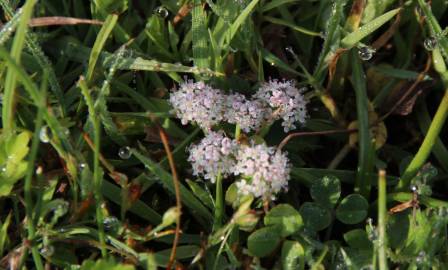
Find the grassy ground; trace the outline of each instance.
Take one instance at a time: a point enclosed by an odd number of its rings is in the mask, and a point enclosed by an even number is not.
[[[0,54],[1,128],[0,144],[0,269],[155,269],[159,268],[232,269],[447,269],[448,177],[448,154],[445,123],[448,112],[448,42],[446,24],[448,2],[440,0],[386,1],[340,0],[305,1],[289,0],[166,0],[162,1],[86,0],[1,0]],[[261,83],[272,79],[294,80],[298,88],[305,88],[309,116],[305,125],[286,134],[279,122],[264,126],[261,132],[240,134],[241,140],[254,140],[286,151],[292,168],[287,192],[279,193],[275,201],[238,197],[232,177],[214,184],[193,175],[188,159],[188,147],[205,136],[197,125],[183,125],[173,114],[168,100],[170,93],[186,80],[203,81],[223,91],[234,91],[248,95],[254,93]],[[237,126],[222,124],[214,127],[232,135],[241,133]]]

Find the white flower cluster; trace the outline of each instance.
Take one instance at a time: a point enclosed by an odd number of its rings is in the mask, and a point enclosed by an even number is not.
[[[287,190],[290,172],[290,168],[286,154],[275,150],[275,148],[267,146],[263,144],[258,144],[260,145],[242,146],[239,150],[237,156],[237,161],[234,170],[235,175],[241,175],[243,178],[237,185],[239,192],[243,194],[252,194],[256,197],[262,197],[274,199],[274,195],[282,190]]]
[[[229,123],[234,124],[238,124],[243,131],[248,132],[252,130],[258,130],[261,126],[264,121],[267,120],[268,115],[268,108],[261,101],[257,100],[251,100],[247,99],[244,95],[238,93],[227,96],[226,111],[225,109],[224,119]]]
[[[204,178],[210,180],[213,184],[216,180],[219,173],[224,178],[225,177],[232,173],[235,162],[234,157],[236,153],[238,145],[236,141],[224,136],[224,132],[215,132],[211,131],[197,144],[190,147],[190,154],[188,159],[191,163],[193,168],[193,174],[197,176],[202,175]]]
[[[189,160],[193,166],[193,175],[203,175],[205,179],[209,179],[214,184],[219,173],[224,177],[233,174],[242,178],[239,182],[236,183],[239,193],[244,195],[251,194],[255,197],[260,197],[273,199],[275,194],[282,190],[287,189],[289,177],[290,168],[286,154],[276,151],[274,147],[269,147],[264,144],[254,145],[240,145],[234,140],[229,139],[221,132],[211,132],[197,144],[190,147],[190,151]]]
[[[307,112],[306,108],[307,102],[304,98],[303,93],[303,89],[298,89],[294,86],[292,81],[284,81],[272,80],[267,83],[263,83],[255,95],[255,97],[267,103],[274,111],[273,115],[273,120],[283,119],[282,126],[284,127],[284,131],[287,132],[296,128],[294,123],[298,122],[304,124],[307,117]]]
[[[183,124],[190,122],[196,123],[202,128],[209,131],[213,125],[223,121],[233,124],[238,124],[243,131],[248,132],[259,129],[265,121],[283,119],[282,125],[286,132],[296,128],[295,123],[298,122],[304,124],[307,118],[306,101],[303,95],[303,90],[297,89],[292,81],[284,81],[272,80],[263,84],[250,100],[243,95],[237,94],[225,95],[219,90],[213,88],[207,85],[203,82],[194,83],[189,81],[180,85],[180,89],[170,95],[170,102],[174,109],[175,114],[180,118]]]
[[[194,122],[202,128],[208,130],[210,130],[212,126],[223,120],[223,114],[225,102],[225,97],[220,91],[209,86],[202,82],[193,83],[189,81],[180,85],[180,89],[170,95],[170,102],[174,109],[174,113],[181,119],[182,124],[186,125],[189,122]]]

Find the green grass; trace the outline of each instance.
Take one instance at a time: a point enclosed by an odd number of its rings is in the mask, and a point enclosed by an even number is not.
[[[131,1],[121,0],[48,0],[34,1],[0,0],[0,83],[1,105],[0,167],[0,268],[30,269],[150,269],[179,267],[201,269],[448,269],[447,245],[448,205],[448,156],[446,119],[448,115],[448,41],[446,20],[448,4],[441,0],[396,1],[198,0]],[[167,98],[185,80],[203,81],[228,93],[253,94],[261,83],[270,79],[293,79],[299,88],[307,87],[309,119],[289,138],[278,122],[267,125],[258,133],[246,133],[237,125],[220,124],[214,127],[243,143],[250,139],[286,150],[292,167],[288,189],[271,202],[238,195],[234,177],[219,176],[215,184],[193,175],[188,159],[188,147],[207,134],[195,125],[182,125],[173,113]],[[33,18],[57,16],[99,20],[103,24],[61,24],[54,20],[46,27],[29,27]],[[370,59],[359,55],[364,49],[374,53]],[[424,42],[435,41],[433,48],[425,48]],[[167,133],[168,145],[159,135]],[[176,199],[177,191],[180,196],[181,212]],[[129,150],[129,157],[117,153]],[[174,159],[168,159],[167,148]]]

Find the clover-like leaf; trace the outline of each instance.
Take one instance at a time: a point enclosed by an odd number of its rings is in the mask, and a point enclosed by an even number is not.
[[[358,194],[351,194],[344,198],[336,210],[336,215],[337,219],[346,224],[356,224],[360,222],[366,218],[369,205],[366,199],[362,196]]]
[[[298,231],[303,225],[302,217],[298,211],[288,204],[280,204],[271,209],[266,215],[264,219],[265,226],[273,225],[277,225],[280,229],[280,234],[282,237],[286,237]]]
[[[275,249],[280,242],[281,238],[280,232],[277,226],[268,226],[270,227],[265,227],[255,231],[249,236],[247,241],[248,243],[248,248],[251,254],[258,257],[263,257],[268,255],[275,250]]]
[[[315,231],[319,231],[324,229],[330,225],[331,221],[331,214],[328,209],[325,208],[316,203],[306,202],[301,207],[299,211],[303,219],[305,226],[310,229]]]
[[[299,242],[295,241],[285,241],[283,244],[281,254],[281,261],[282,269],[287,270],[304,269],[304,260],[305,252],[303,247]]]
[[[310,191],[312,197],[314,201],[328,208],[332,208],[337,202],[340,196],[341,188],[339,179],[333,176],[325,176],[319,179],[312,184]]]

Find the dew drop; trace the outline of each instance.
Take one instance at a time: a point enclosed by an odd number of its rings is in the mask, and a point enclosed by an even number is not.
[[[53,255],[55,250],[53,246],[51,245],[46,245],[48,246],[44,246],[40,251],[41,254],[46,257],[49,257]]]
[[[364,46],[358,49],[358,54],[361,60],[366,61],[370,60],[373,56],[375,52],[375,50],[367,46]]]
[[[119,226],[119,220],[114,216],[109,216],[105,218],[103,222],[104,228],[106,231],[110,231],[114,232],[118,230]]]
[[[129,146],[125,146],[125,147],[120,148],[118,154],[121,159],[129,159],[131,156],[131,150]]]
[[[417,191],[417,186],[413,185],[411,188],[412,193],[413,192]]]
[[[87,166],[87,164],[85,163],[80,163],[78,166],[79,171],[83,171]]]
[[[2,166],[0,167],[0,171],[2,174],[6,173],[7,169],[6,166]]]
[[[159,16],[165,19],[166,18],[169,16],[169,12],[165,7],[161,6],[154,8],[154,13]]]
[[[270,63],[272,67],[273,66],[276,64],[273,62]]]
[[[48,126],[43,126],[40,130],[39,134],[39,138],[41,142],[45,143],[49,143],[51,139],[51,132]]]
[[[437,39],[434,37],[430,37],[425,39],[423,44],[425,49],[428,51],[431,51],[435,49],[437,45]]]

